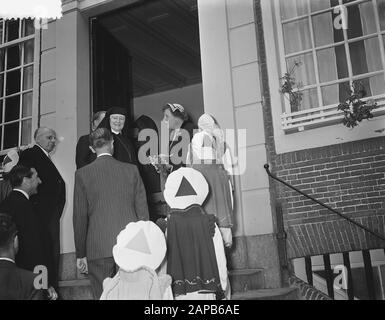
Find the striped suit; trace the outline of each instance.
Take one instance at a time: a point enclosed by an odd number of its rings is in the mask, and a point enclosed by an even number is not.
[[[90,164],[76,171],[75,179],[73,221],[76,251],[77,258],[87,257],[91,282],[95,284],[96,298],[100,296],[101,280],[111,275],[108,270],[110,267],[103,267],[103,260],[111,266],[112,249],[116,242],[116,238],[120,231],[130,222],[141,220],[148,220],[149,216],[144,186],[136,166],[131,164],[121,162],[108,155],[102,155]],[[92,274],[93,262],[98,266],[95,271],[99,274]]]

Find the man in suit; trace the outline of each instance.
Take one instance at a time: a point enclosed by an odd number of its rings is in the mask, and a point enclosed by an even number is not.
[[[89,141],[89,134],[80,137],[76,146],[76,160],[75,158],[77,170],[78,169],[79,169],[90,163],[96,159],[96,155],[95,153],[91,151]],[[99,111],[94,114],[92,118],[92,131],[96,130],[96,129],[100,123],[104,118],[106,113],[105,111]]]
[[[80,272],[88,273],[91,281],[95,299],[99,299],[103,290],[102,285],[104,279],[113,276],[115,272],[115,265],[111,250],[116,242],[116,237],[125,227],[128,223],[140,220],[148,220],[149,216],[144,186],[136,166],[116,160],[112,157],[114,140],[110,131],[105,128],[99,128],[90,134],[90,145],[95,150],[97,158],[94,162],[76,171],[75,176],[74,202],[73,219],[77,264]]]
[[[43,290],[35,289],[34,282],[36,275],[32,272],[18,268],[15,263],[15,257],[18,250],[18,240],[16,224],[14,222],[11,216],[4,214],[0,214],[0,300],[44,300],[44,295]]]
[[[34,204],[36,213],[38,214],[40,222],[42,226],[42,234],[47,247],[47,265],[49,277],[49,281],[58,293],[58,279],[60,251],[60,219],[65,205],[66,197],[65,183],[55,165],[51,160],[50,154],[55,150],[57,140],[55,131],[45,127],[41,127],[36,130],[34,136],[36,144],[31,148],[24,150],[20,156],[19,164],[29,167],[35,168],[42,182],[38,187],[38,194],[31,196],[31,200]]]
[[[0,212],[6,212],[12,216],[18,230],[19,250],[16,256],[16,265],[20,268],[34,272],[35,266],[46,266],[46,250],[42,235],[41,228],[38,217],[35,212],[32,204],[28,198],[37,193],[38,186],[41,182],[35,169],[17,165],[8,173],[8,178],[13,189],[6,199],[0,205]],[[48,293],[49,297],[54,300],[58,297],[53,287],[48,287]]]

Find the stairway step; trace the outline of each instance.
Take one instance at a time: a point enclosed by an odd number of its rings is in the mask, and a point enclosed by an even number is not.
[[[268,289],[264,289],[252,290],[245,292],[239,292],[232,295],[231,298],[233,300],[299,300],[298,292],[298,288],[286,287],[287,288]]]
[[[91,287],[89,279],[78,279],[80,280],[75,280],[59,281],[59,291],[60,295],[63,300],[93,300],[93,296]]]
[[[230,270],[228,273],[231,286],[232,293],[241,292],[245,292],[251,290],[255,290],[260,289],[264,287],[264,274],[263,269],[238,269],[240,270],[234,269],[236,270]]]

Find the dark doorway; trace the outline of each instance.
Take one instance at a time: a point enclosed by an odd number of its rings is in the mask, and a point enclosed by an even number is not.
[[[91,19],[92,41],[91,39],[92,53],[92,69],[93,91],[92,89],[93,112],[105,110],[111,107],[121,107],[126,109],[131,121],[132,119],[132,83],[131,79],[132,69],[132,59],[126,48],[101,25],[98,17]]]
[[[93,83],[93,112],[100,110],[112,104],[129,108],[130,113],[134,119],[142,115],[146,115],[152,118],[159,126],[162,115],[161,110],[162,104],[169,102],[176,102],[184,105],[194,121],[203,113],[203,97],[200,52],[197,0],[142,0],[125,7],[121,8],[93,18],[92,31]]]

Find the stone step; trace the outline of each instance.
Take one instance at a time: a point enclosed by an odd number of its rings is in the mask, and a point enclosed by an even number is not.
[[[93,296],[89,279],[82,279],[78,280],[73,280],[59,281],[59,293],[62,300],[93,300]]]
[[[264,288],[265,284],[264,279],[264,274],[263,269],[242,269],[238,270],[231,270],[228,272],[232,293],[241,292],[245,292],[251,290],[255,290],[259,289]]]
[[[231,300],[299,300],[298,289],[290,287],[285,288],[269,289],[264,289],[252,290],[245,292],[239,292],[235,293],[231,296]]]

